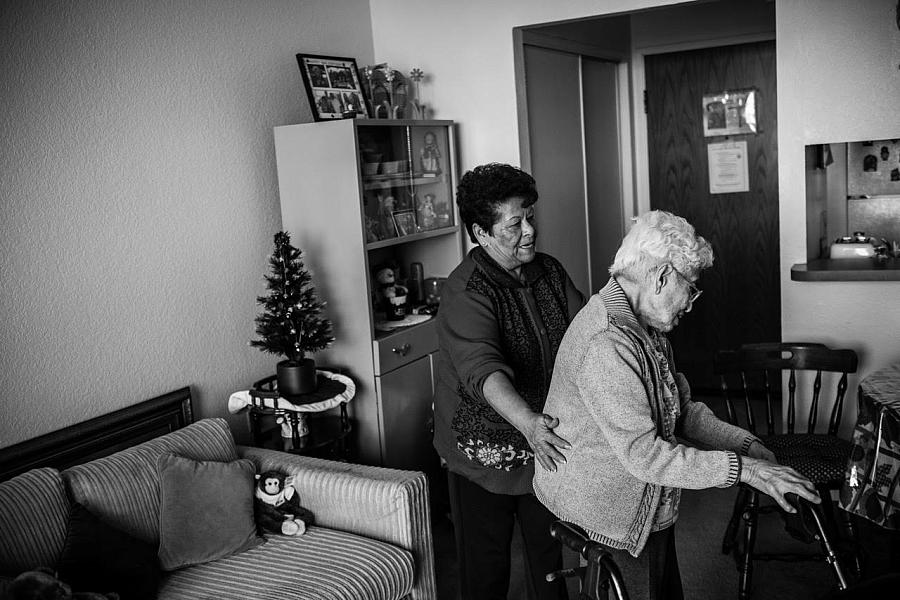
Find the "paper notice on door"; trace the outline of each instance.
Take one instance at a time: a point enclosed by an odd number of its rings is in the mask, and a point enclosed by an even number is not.
[[[716,194],[742,192],[749,192],[749,186],[747,151],[747,141],[733,141],[735,142],[708,143],[708,155],[710,190],[710,194]]]

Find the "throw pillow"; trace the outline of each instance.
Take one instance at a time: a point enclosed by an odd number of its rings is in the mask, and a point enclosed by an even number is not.
[[[264,542],[257,532],[254,520],[254,463],[246,458],[230,462],[198,461],[178,456],[171,453],[164,453],[158,459],[160,486],[160,543],[158,555],[163,570],[171,570],[212,561],[252,548]]]
[[[116,592],[122,600],[151,600],[155,598],[161,575],[154,546],[136,539],[102,521],[81,504],[75,503],[70,513],[66,538],[62,553],[57,565],[59,579],[69,585],[76,592]]]

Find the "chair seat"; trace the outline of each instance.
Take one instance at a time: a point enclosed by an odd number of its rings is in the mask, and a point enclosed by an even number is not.
[[[823,485],[843,481],[846,465],[852,449],[851,442],[827,434],[783,434],[762,437],[763,444],[774,453],[780,464],[793,468],[817,485]]]
[[[755,430],[753,401],[764,399],[766,411],[765,431],[773,431],[780,408],[775,402],[784,401],[783,421],[791,431],[794,423],[807,423],[807,432],[816,424],[822,425],[819,413],[830,416],[824,433],[792,433],[764,436],[761,440],[781,464],[791,467],[813,483],[824,501],[821,506],[811,506],[808,514],[780,512],[790,535],[807,542],[817,540],[841,587],[846,587],[845,577],[825,531],[837,531],[836,515],[826,493],[840,488],[852,449],[851,443],[836,436],[849,376],[858,370],[858,357],[853,349],[832,349],[818,342],[801,341],[797,342],[768,342],[745,344],[736,350],[722,350],[716,353],[715,364],[730,423],[737,425],[737,415],[730,394],[744,397],[743,413],[749,430]],[[758,516],[774,505],[760,507],[759,492],[744,486],[739,492],[722,543],[722,553],[734,553],[740,571],[739,596],[742,600],[751,598],[754,559],[763,559],[797,560],[797,553],[759,553],[755,550]],[[736,543],[742,520],[743,526],[743,545]],[[808,520],[814,516],[815,528]],[[848,521],[847,532],[853,540]]]

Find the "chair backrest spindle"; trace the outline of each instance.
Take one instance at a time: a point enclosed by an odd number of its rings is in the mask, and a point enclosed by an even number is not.
[[[766,403],[766,415],[767,435],[772,435],[774,432],[774,400],[771,381],[770,379],[769,370],[763,370],[764,380],[764,384]]]
[[[807,433],[814,434],[817,420],[818,402],[821,389],[822,374],[822,370],[817,370],[813,388],[813,396],[810,406]]]
[[[726,407],[728,422],[733,425],[737,425],[737,420],[733,403],[729,394],[727,380],[724,374],[720,378],[720,387]]]
[[[750,387],[748,384],[747,374],[741,370],[741,381],[743,393],[749,431],[755,435],[756,431],[754,413],[752,409],[750,394]]]
[[[847,381],[848,377],[845,372],[840,379],[838,384],[835,401],[829,422],[828,431],[828,435],[836,435],[841,419],[843,400],[848,385]]]
[[[789,379],[789,401],[787,415],[787,432],[793,434],[795,429],[795,415],[796,405],[795,401],[796,391],[796,371],[791,367]]]

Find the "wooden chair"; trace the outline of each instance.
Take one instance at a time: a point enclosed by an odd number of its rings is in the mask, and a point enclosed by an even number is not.
[[[836,532],[836,519],[830,492],[840,488],[852,446],[850,442],[837,436],[849,374],[857,371],[858,359],[854,350],[829,348],[821,344],[809,343],[765,343],[745,345],[736,350],[718,352],[715,359],[715,372],[719,374],[729,422],[746,428],[760,437],[764,445],[774,453],[780,464],[792,467],[814,483],[823,501],[821,508],[825,528]],[[757,520],[760,513],[779,509],[776,505],[760,508],[758,491],[742,484],[722,544],[723,554],[733,553],[740,572],[739,599],[749,599],[754,560],[800,560],[824,557],[820,555],[756,553],[755,548]],[[782,373],[788,373],[785,432],[775,432],[776,402],[781,399]],[[752,401],[761,395],[765,398],[765,433],[758,432]],[[825,433],[816,433],[820,404],[823,411],[831,410]],[[835,373],[824,380],[837,379],[833,394],[822,394],[823,373]],[[796,413],[805,410],[806,430],[803,434],[795,432]],[[744,423],[739,421],[733,398],[738,392],[743,398]],[[743,547],[736,543],[741,520],[744,520]],[[797,398],[798,389],[807,392],[808,402],[800,403]],[[852,527],[848,519],[844,526]]]

